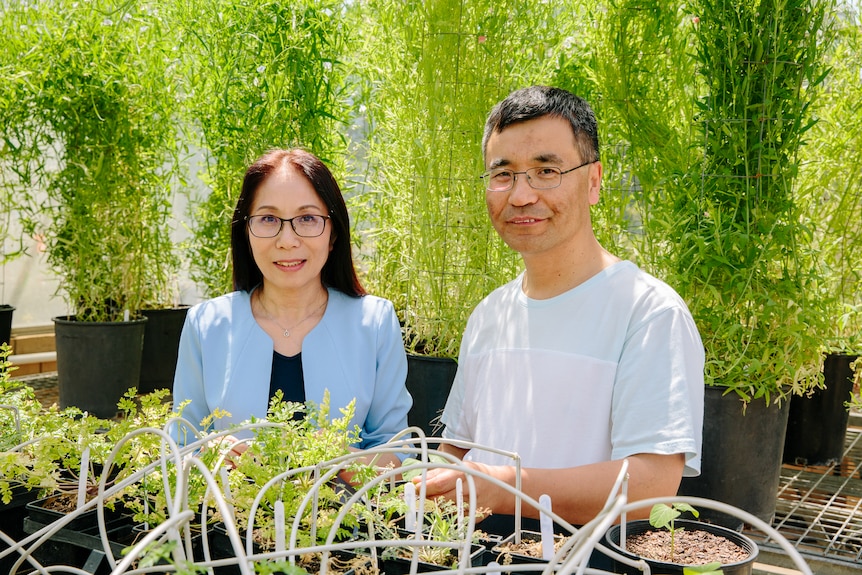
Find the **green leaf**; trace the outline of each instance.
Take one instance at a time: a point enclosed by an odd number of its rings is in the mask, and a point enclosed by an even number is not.
[[[703,575],[723,575],[723,572],[720,568],[722,563],[717,562],[702,565],[686,566],[683,569],[683,575],[694,575],[698,574]]]
[[[699,517],[699,512],[693,507],[687,504],[683,503],[674,503],[672,508],[676,509],[679,513],[688,512],[692,514],[695,518]]]
[[[650,513],[649,521],[652,526],[656,528],[667,528],[680,514],[680,512],[665,504],[661,503],[653,506]]]
[[[652,526],[656,528],[666,528],[673,531],[673,521],[677,518],[684,512],[691,512],[695,517],[699,517],[699,513],[696,509],[689,505],[684,503],[675,503],[671,506],[661,503],[653,506],[650,513],[649,521]]]
[[[421,467],[416,469],[408,470],[402,473],[403,478],[407,481],[411,481],[415,477],[419,476],[422,472]],[[449,460],[442,456],[433,454],[429,454],[429,462],[436,463],[449,463]],[[402,467],[407,468],[413,465],[423,463],[419,460],[414,458],[407,458],[402,462]]]

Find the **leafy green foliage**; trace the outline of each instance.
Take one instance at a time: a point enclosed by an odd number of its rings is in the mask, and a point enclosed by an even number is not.
[[[529,83],[548,80],[554,62],[546,57],[562,39],[568,17],[555,19],[558,8],[548,2],[435,0],[428,2],[404,2],[400,0],[373,0],[362,3],[355,17],[362,19],[363,44],[358,48],[353,66],[363,82],[362,102],[366,110],[365,156],[370,164],[364,191],[354,200],[361,219],[369,221],[362,250],[370,290],[393,301],[404,328],[406,344],[411,351],[433,356],[456,357],[468,315],[477,303],[494,288],[518,275],[521,259],[500,240],[488,221],[479,174],[483,172],[481,141],[485,118],[492,106],[512,90]]]
[[[397,541],[413,537],[413,533],[404,531],[402,522],[408,510],[404,497],[404,483],[399,483],[391,489],[376,490],[372,504],[366,511],[366,523],[373,526],[375,539],[383,539]],[[426,499],[422,515],[423,525],[420,538],[429,541],[446,542],[456,545],[467,538],[467,523],[466,518],[459,524],[457,503],[441,497],[434,499]],[[417,551],[418,560],[449,568],[457,568],[458,556],[450,546],[420,546]],[[383,550],[382,556],[386,559],[411,557],[415,547],[396,544]],[[486,535],[482,532],[475,529],[472,540],[474,543]],[[479,509],[476,515],[477,521],[483,516],[483,511]]]
[[[859,248],[862,237],[862,166],[858,160],[862,147],[862,87],[859,80],[859,71],[862,66],[862,31],[858,25],[859,9],[840,1],[834,36],[824,39],[826,50],[822,62],[829,70],[820,95],[810,108],[818,120],[806,135],[807,143],[800,152],[799,194],[807,203],[806,207],[818,256],[817,263],[826,277],[817,296],[823,300],[823,315],[830,319],[823,333],[828,339],[829,350],[841,353],[862,353],[862,252]]]
[[[127,309],[133,314],[144,306],[165,300],[178,265],[170,238],[171,188],[177,150],[174,112],[176,97],[169,48],[157,3],[141,2],[53,0],[32,5],[16,4],[15,8],[28,23],[20,28],[21,43],[31,48],[26,58],[28,85],[20,93],[31,119],[22,125],[19,140],[47,147],[37,159],[41,167],[33,174],[46,188],[47,198],[27,220],[28,232],[41,235],[48,249],[48,261],[60,280],[60,285],[79,319],[97,321],[120,321]]]
[[[668,280],[686,300],[699,327],[707,351],[706,383],[729,387],[744,400],[761,399],[768,403],[819,385],[824,318],[813,297],[821,278],[807,225],[793,186],[799,170],[798,152],[811,125],[810,105],[823,78],[821,33],[828,33],[827,3],[798,0],[781,3],[767,1],[739,4],[703,0],[690,5],[700,22],[694,27],[697,71],[704,88],[697,115],[703,152],[702,161],[680,181],[674,192],[666,232],[672,246]]]
[[[137,395],[137,389],[131,388],[118,403],[120,416],[104,434],[113,447],[122,443],[122,447],[115,453],[112,470],[116,475],[116,481],[125,479],[166,456],[162,438],[154,433],[134,433],[144,429],[163,429],[166,423],[176,414],[172,407],[169,390],[161,389],[145,395]],[[168,496],[165,492],[165,479],[171,494],[176,490],[178,469],[170,459],[165,466],[158,466],[120,494],[126,510],[132,513],[136,521],[155,525],[168,518]],[[185,489],[192,501],[202,500],[207,486],[200,474],[191,474]],[[200,459],[211,464],[216,458],[216,453],[203,453]]]
[[[15,489],[38,490],[40,496],[75,493],[79,487],[79,475],[86,472],[89,498],[95,494],[95,487],[112,446],[106,432],[113,423],[89,415],[76,408],[59,409],[55,406],[45,410],[36,398],[32,388],[9,378],[10,366],[7,360],[10,349],[5,344],[0,352],[0,403],[4,406],[0,410],[0,499],[8,503]],[[85,449],[89,449],[89,468],[81,470],[82,456]]]
[[[252,504],[261,489],[273,478],[288,471],[314,467],[321,463],[348,454],[348,446],[359,441],[359,427],[349,425],[353,415],[354,404],[341,411],[341,417],[331,417],[328,393],[320,406],[311,401],[304,405],[283,401],[279,392],[271,403],[266,421],[272,425],[254,430],[254,438],[242,455],[234,460],[234,467],[229,472],[229,485],[238,527],[244,532],[250,523],[254,524],[256,539],[263,549],[272,549],[275,539],[275,502],[282,501],[289,531],[295,517],[301,514],[301,531],[296,545],[307,546],[323,543],[332,528],[336,528],[334,520],[340,508],[343,489],[333,482],[320,486],[316,494],[318,500],[316,515],[311,504],[299,510],[304,496],[311,490],[319,476],[313,471],[301,471],[291,474],[266,491],[257,512],[252,516]],[[350,514],[338,528],[340,537],[347,537],[358,524],[358,515]],[[360,480],[373,476],[373,470],[357,462],[347,468]],[[312,534],[312,523],[316,528],[316,538]]]
[[[650,523],[653,527],[667,529],[672,533],[677,531],[674,527],[674,521],[684,512],[691,512],[696,518],[700,515],[696,509],[689,505],[684,503],[674,503],[671,507],[666,504],[657,504],[652,507],[649,518]]]
[[[603,146],[601,156],[604,169],[602,195],[593,215],[596,233],[602,245],[618,255],[628,257],[659,277],[665,277],[664,265],[673,246],[659,228],[667,216],[668,198],[698,156],[692,119],[698,94],[693,53],[693,24],[683,2],[646,3],[641,0],[617,0],[608,3],[606,10],[597,10],[590,65],[596,93],[592,102],[598,119]]]
[[[308,575],[308,571],[302,567],[296,564],[291,565],[288,560],[282,560],[258,562],[255,565],[255,572],[259,575]]]
[[[164,542],[153,542],[146,548],[139,561],[137,567],[143,569],[159,565],[170,564],[175,568],[174,572],[178,575],[202,575],[207,572],[207,568],[193,564],[190,560],[180,561],[176,561],[173,556],[173,551],[177,546],[177,542],[172,540]],[[122,550],[124,555],[131,551],[131,546]]]
[[[38,80],[37,55],[20,31],[31,24],[25,10],[9,9],[3,7],[0,11],[0,35],[4,40],[0,46],[0,267],[25,254],[23,231],[17,222],[23,214],[32,209],[34,183],[42,169],[41,148],[49,137],[32,117],[27,94],[35,93],[34,79]]]

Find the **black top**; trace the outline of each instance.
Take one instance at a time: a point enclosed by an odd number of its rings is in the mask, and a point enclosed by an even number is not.
[[[304,403],[306,398],[302,368],[301,353],[291,357],[285,356],[273,351],[273,359],[270,384],[269,397],[272,398],[277,390],[282,390],[284,401]]]

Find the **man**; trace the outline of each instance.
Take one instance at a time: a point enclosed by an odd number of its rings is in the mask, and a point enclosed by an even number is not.
[[[550,494],[554,511],[573,524],[583,524],[595,517],[607,500],[624,459],[628,459],[628,500],[675,495],[682,476],[699,474],[703,401],[703,346],[686,304],[669,286],[605,250],[595,238],[589,208],[598,202],[602,175],[595,115],[585,101],[561,89],[536,86],[513,92],[492,110],[485,127],[483,146],[487,210],[494,227],[506,243],[521,254],[526,269],[517,279],[491,293],[473,312],[464,333],[456,378],[442,417],[444,436],[520,454],[522,491],[537,500],[541,494]],[[464,459],[469,465],[515,486],[513,460],[478,448],[469,451],[445,444],[443,449]],[[513,514],[515,497],[488,481],[477,481],[478,504],[496,514]],[[460,472],[438,469],[428,473],[428,496],[453,496]],[[524,517],[538,517],[532,506],[523,506]],[[633,515],[649,515],[648,508]]]

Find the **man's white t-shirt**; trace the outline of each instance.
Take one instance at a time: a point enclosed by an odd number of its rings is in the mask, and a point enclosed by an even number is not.
[[[446,426],[443,436],[517,453],[526,468],[562,468],[624,458],[639,453],[686,454],[685,476],[699,474],[702,423],[704,350],[688,308],[673,289],[626,261],[613,265],[564,294],[545,300],[530,299],[522,292],[523,275],[492,292],[472,313],[463,337],[457,374],[441,420]],[[512,465],[510,457],[472,448],[466,459],[497,465]]]

